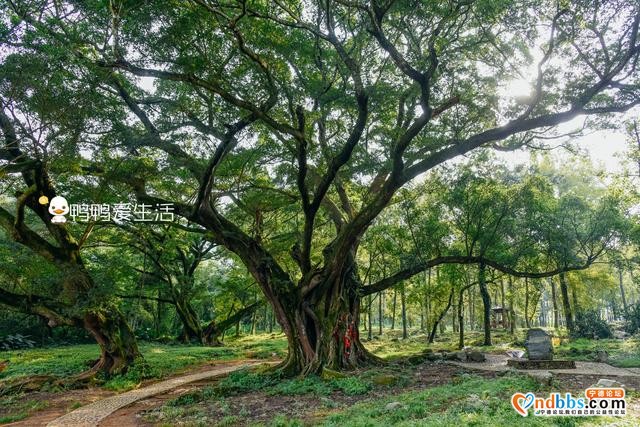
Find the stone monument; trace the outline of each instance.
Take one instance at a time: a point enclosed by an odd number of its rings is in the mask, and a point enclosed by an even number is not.
[[[529,360],[553,360],[553,349],[551,335],[542,329],[538,328],[528,329],[527,337],[525,343],[525,347],[527,351],[527,356]]]
[[[507,360],[507,365],[521,369],[575,369],[575,362],[570,360],[553,360],[553,352],[552,337],[545,330],[538,328],[533,328],[528,330],[525,346],[528,359],[514,358]]]

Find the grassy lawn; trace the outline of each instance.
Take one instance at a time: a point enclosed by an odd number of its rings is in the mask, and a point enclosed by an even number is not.
[[[566,338],[566,331],[553,332],[550,328],[549,333],[562,337],[560,344],[554,348],[554,354],[556,358],[561,359],[588,361],[593,361],[597,350],[606,350],[609,355],[609,363],[614,366],[623,367],[640,367],[640,338],[630,338],[625,340],[611,339],[592,340],[583,338],[575,339]],[[390,331],[385,330],[384,335],[365,342],[366,347],[377,355],[388,360],[395,360],[421,353],[428,349],[435,351],[458,351],[457,340],[457,335],[449,331],[437,337],[434,343],[427,346],[425,344],[427,338],[425,334],[416,331],[406,339],[402,339],[401,331],[397,330]],[[465,334],[465,345],[478,348],[482,351],[503,354],[508,349],[516,349],[525,350],[524,343],[526,336],[526,330],[521,329],[516,331],[515,336],[505,331],[500,330],[492,331],[492,346],[482,346],[483,334],[479,331],[470,331]],[[361,332],[361,336],[366,337],[366,333]]]
[[[441,351],[458,351],[458,335],[449,331],[437,336],[433,344],[426,345],[427,335],[418,331],[412,331],[407,339],[402,339],[402,332],[398,330],[385,330],[383,336],[374,338],[370,341],[365,340],[366,347],[375,354],[388,360],[400,359],[421,353],[428,349],[436,352]],[[522,330],[517,331],[515,337],[505,331],[497,330],[492,333],[493,346],[482,347],[482,352],[495,352],[502,353],[508,349],[524,349],[523,345],[526,332]],[[483,340],[483,334],[479,331],[471,331],[465,334],[465,346],[480,347]],[[366,332],[361,332],[361,337],[366,337]]]
[[[144,378],[163,378],[213,360],[231,360],[241,358],[269,359],[273,356],[282,357],[286,356],[286,341],[283,334],[259,334],[237,338],[228,338],[224,347],[207,347],[191,345],[170,345],[146,342],[140,342],[140,349],[147,363],[143,370],[132,369],[128,374],[110,379],[103,386],[109,389],[123,390],[135,387]],[[85,371],[99,355],[98,346],[91,344],[60,347],[43,348],[0,352],[0,360],[9,360],[9,368],[0,374],[0,381],[32,375],[51,375],[59,377],[67,377]],[[561,344],[555,349],[556,358],[591,361],[596,350],[607,350],[612,365],[623,367],[640,367],[640,339],[616,340],[563,339]],[[426,337],[423,333],[415,333],[405,340],[401,339],[401,332],[385,330],[384,335],[365,342],[366,346],[378,356],[391,361],[422,353],[428,348],[434,351],[456,351],[455,337],[451,332],[445,333],[429,346],[425,345]],[[493,331],[494,346],[482,347],[482,351],[502,353],[507,349],[523,349],[524,331],[518,331],[515,337],[503,331]],[[466,344],[478,347],[483,337],[479,331],[467,332]]]
[[[11,396],[0,398],[0,407],[5,408],[11,408],[4,414],[0,414],[0,424],[16,422],[26,418],[32,413],[47,407],[47,402],[33,399],[23,399],[22,396],[17,395],[15,396]]]
[[[274,353],[279,357],[286,355],[286,341],[281,334],[264,334],[228,340],[225,347],[209,347],[185,345],[171,345],[143,342],[138,344],[147,364],[144,369],[134,368],[126,374],[112,378],[104,384],[106,388],[119,391],[134,388],[142,379],[155,378],[163,378],[201,364],[216,360],[222,361],[243,358],[270,358]],[[99,356],[99,347],[93,344],[54,347],[0,352],[0,360],[9,360],[9,368],[0,374],[0,381],[34,375],[52,375],[58,377],[66,377],[77,374],[87,369]]]
[[[534,391],[541,395],[548,393],[549,389],[540,387],[536,382],[527,377],[513,375],[492,379],[468,377],[448,385],[444,385],[421,391],[413,391],[358,404],[344,411],[329,416],[320,424],[327,426],[399,426],[499,426],[516,425],[539,426],[608,425],[637,425],[637,420],[616,419],[612,417],[586,417],[582,418],[536,417],[531,416],[524,418],[517,414],[510,405],[510,396],[517,391]],[[387,409],[387,403],[397,402],[401,405],[396,409]]]
[[[267,359],[273,356],[282,357],[286,356],[286,340],[282,334],[264,334],[227,340],[225,347],[207,347],[187,345],[169,345],[145,342],[141,342],[139,346],[147,364],[144,368],[134,367],[126,374],[109,379],[102,384],[103,388],[120,392],[136,388],[143,380],[164,378],[212,361],[224,361],[244,358]],[[22,393],[2,396],[2,382],[38,375],[50,375],[62,378],[77,374],[87,369],[93,361],[99,357],[99,347],[93,344],[60,347],[42,348],[0,352],[0,360],[9,360],[9,368],[0,374],[0,424],[10,423],[26,418],[31,414],[48,406],[47,400],[35,400]],[[44,386],[43,391],[61,391],[54,387]]]
[[[609,363],[614,366],[623,367],[640,367],[640,339],[635,338],[631,338],[624,340],[609,339],[593,340],[581,338],[577,339],[564,341],[554,352],[558,357],[575,360],[593,360],[593,354],[599,350],[604,350],[608,352],[609,356]]]
[[[144,420],[160,425],[209,426],[241,425],[278,427],[315,425],[331,427],[346,426],[354,427],[419,426],[505,426],[509,425],[548,426],[603,425],[632,426],[638,425],[638,418],[629,415],[624,418],[602,417],[521,417],[511,407],[510,398],[513,393],[532,391],[542,397],[553,391],[568,391],[565,385],[544,386],[527,376],[512,374],[488,378],[462,371],[453,373],[444,365],[438,365],[429,372],[420,371],[420,366],[391,366],[359,371],[356,375],[338,379],[324,380],[315,376],[302,379],[279,380],[247,370],[235,372],[216,385],[207,387],[182,395],[160,408],[143,413]],[[442,384],[426,387],[418,381],[425,373],[440,377]],[[632,399],[637,402],[637,392],[628,394],[628,402]],[[388,384],[378,380],[382,378],[395,378]],[[259,401],[259,409],[252,404]],[[573,395],[581,394],[582,389]]]
[[[228,402],[245,396],[251,403],[257,398],[287,397],[294,396],[304,405],[299,414],[277,416],[278,410],[274,410],[267,421],[258,420],[258,425],[291,426],[307,424],[363,426],[394,425],[407,426],[490,425],[577,425],[605,423],[606,420],[522,418],[512,410],[508,398],[515,391],[549,392],[527,377],[515,375],[487,378],[466,374],[454,374],[449,384],[416,385],[416,378],[422,376],[429,380],[440,375],[438,370],[426,374],[414,372],[417,368],[401,363],[392,363],[382,368],[365,369],[351,376],[326,380],[317,377],[284,380],[245,370],[231,374],[215,386],[205,387],[179,397],[148,418],[152,421],[171,424],[175,420],[191,420],[185,425],[210,425],[213,421],[234,424],[253,420],[249,410],[235,407]],[[286,356],[286,340],[282,334],[262,334],[228,339],[225,347],[209,347],[141,342],[140,347],[146,361],[144,369],[134,367],[126,374],[103,381],[102,387],[110,390],[123,391],[135,388],[145,379],[160,379],[212,361],[224,361],[244,358],[267,359]],[[0,360],[9,360],[9,368],[0,374],[0,395],[3,381],[36,375],[50,375],[65,377],[82,372],[99,356],[97,345],[75,345],[70,346],[0,352]],[[640,366],[640,343],[637,339],[611,340],[564,339],[555,350],[557,358],[592,361],[594,352],[602,349],[609,352],[612,364],[619,366]],[[452,333],[445,334],[429,346],[425,346],[426,336],[416,332],[404,341],[399,331],[385,331],[384,336],[364,342],[371,351],[391,362],[400,362],[402,358],[422,353],[428,348],[434,351],[452,351],[457,349]],[[18,421],[47,406],[47,401],[31,399],[28,395],[0,396],[0,424]],[[481,350],[500,353],[509,348],[523,348],[524,331],[520,331],[515,338],[506,332],[496,330],[493,346]],[[468,345],[479,346],[482,338],[480,331],[471,331],[467,337]],[[399,408],[387,411],[386,404],[399,401]],[[303,411],[319,403],[311,415]],[[261,397],[251,396],[259,392]]]

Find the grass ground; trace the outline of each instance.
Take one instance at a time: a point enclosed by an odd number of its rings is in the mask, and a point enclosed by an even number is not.
[[[404,341],[399,331],[386,331],[383,336],[365,342],[370,351],[392,363],[383,369],[365,370],[347,378],[324,381],[318,378],[299,380],[281,380],[246,372],[235,374],[214,387],[207,387],[185,395],[148,417],[156,422],[171,424],[188,420],[191,425],[208,425],[219,418],[233,426],[241,420],[277,425],[297,425],[311,421],[315,424],[334,425],[484,425],[490,421],[494,425],[505,425],[520,421],[506,398],[515,390],[531,390],[535,385],[526,377],[502,377],[495,379],[448,372],[452,384],[440,384],[442,366],[425,376],[437,379],[426,385],[416,381],[416,368],[400,363],[404,358],[422,353],[428,348],[434,351],[451,351],[456,349],[456,335],[444,334],[427,347],[425,334],[416,332]],[[105,389],[119,392],[137,387],[144,380],[155,380],[186,371],[215,360],[221,361],[245,358],[267,359],[286,356],[286,342],[282,334],[263,334],[227,340],[225,347],[210,347],[141,343],[140,348],[147,363],[145,370],[133,369],[127,374],[106,380],[100,385]],[[2,396],[2,382],[35,375],[50,375],[65,377],[82,372],[100,355],[96,345],[77,345],[72,346],[0,352],[0,360],[9,359],[9,368],[0,374],[0,424],[23,419],[47,406],[47,400],[33,400],[28,394]],[[555,350],[557,357],[578,360],[592,360],[596,350],[606,350],[610,355],[612,364],[623,367],[640,366],[640,340],[564,340]],[[301,402],[307,402],[301,410],[284,417],[273,416],[277,411],[271,411],[265,419],[250,412],[251,403],[257,399],[281,399],[295,395],[295,400],[281,410],[285,412]],[[482,350],[502,353],[506,349],[523,348],[524,332],[519,332],[515,337],[503,331],[494,331],[494,345]],[[477,330],[467,333],[466,345],[478,346],[483,336]],[[390,412],[384,409],[390,400],[398,401],[401,407]],[[549,421],[538,420],[529,425],[548,425]],[[564,420],[562,425],[574,425],[575,420]],[[247,405],[237,405],[246,398]]]
[[[106,388],[121,391],[132,387],[131,382],[151,378],[159,379],[183,371],[188,368],[214,360],[230,360],[242,358],[268,359],[274,356],[283,357],[286,353],[286,341],[281,334],[262,334],[236,339],[229,339],[224,347],[207,347],[191,345],[171,345],[143,342],[139,346],[147,364],[144,372],[139,372],[134,369],[131,373],[113,378],[103,384]],[[8,368],[0,374],[0,381],[20,377],[38,375],[51,375],[59,377],[66,377],[85,371],[100,355],[97,345],[87,344],[70,346],[8,351],[0,352],[0,359],[9,361]]]
[[[206,347],[191,345],[171,345],[142,342],[139,346],[147,365],[142,369],[135,367],[125,374],[104,381],[101,386],[106,389],[120,392],[135,388],[144,380],[152,381],[168,377],[209,362],[251,358],[260,359],[286,356],[286,341],[281,334],[262,334],[227,340],[225,347]],[[3,395],[3,383],[37,375],[50,375],[62,378],[77,374],[87,369],[99,356],[99,348],[92,344],[9,351],[0,352],[0,360],[9,360],[8,369],[0,373],[0,424],[18,421],[47,406],[47,401],[32,401],[21,394]],[[45,386],[42,391],[54,392],[63,390],[50,386]]]
[[[380,368],[362,370],[349,377],[328,381],[315,377],[278,381],[250,371],[237,372],[216,384],[182,395],[159,408],[143,412],[143,418],[154,425],[169,426],[313,426],[385,427],[390,426],[503,426],[511,425],[546,426],[602,425],[637,426],[640,419],[630,417],[618,419],[610,417],[560,418],[521,417],[510,406],[510,396],[516,392],[535,392],[539,397],[554,391],[572,392],[575,397],[585,390],[568,376],[561,379],[561,384],[542,385],[527,376],[508,373],[501,375],[493,372],[473,373],[444,363],[427,363],[416,365],[393,364]],[[627,401],[637,403],[637,394],[631,394]]]
[[[596,340],[580,338],[576,339],[570,339],[566,337],[566,331],[548,331],[560,338],[560,344],[554,348],[555,357],[564,359],[590,361],[594,361],[595,353],[599,350],[606,350],[610,357],[609,363],[614,366],[623,367],[640,367],[640,338],[630,338],[625,340],[613,339],[604,339]],[[454,351],[458,349],[458,336],[450,331],[438,336],[433,344],[425,346],[426,337],[424,333],[415,332],[406,339],[402,339],[400,331],[386,331],[381,338],[375,338],[370,341],[366,342],[366,346],[376,354],[388,360],[399,359],[421,353],[427,348],[436,351]],[[493,346],[484,346],[480,349],[484,352],[504,353],[506,349],[517,349],[524,350],[524,342],[526,338],[526,331],[522,329],[512,335],[506,331],[498,330],[492,332]],[[483,334],[479,331],[468,331],[465,338],[465,345],[473,347],[480,347],[483,342]]]

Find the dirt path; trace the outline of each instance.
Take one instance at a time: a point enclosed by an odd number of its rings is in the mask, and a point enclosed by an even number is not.
[[[49,422],[46,427],[63,427],[98,426],[106,418],[118,410],[141,400],[173,390],[181,386],[214,377],[226,374],[243,367],[264,363],[264,360],[247,360],[243,361],[219,364],[213,368],[151,384],[142,388],[119,394],[102,399],[81,407]],[[30,426],[39,425],[33,423],[34,419],[25,420]]]

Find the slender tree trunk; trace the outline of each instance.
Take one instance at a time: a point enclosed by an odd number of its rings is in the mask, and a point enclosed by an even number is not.
[[[525,322],[527,329],[531,328],[529,317],[529,285],[528,278],[525,278],[525,303],[524,312]]]
[[[434,322],[430,333],[428,339],[428,343],[433,343],[435,338],[438,327],[442,320],[446,315],[452,304],[453,297],[454,293],[454,289],[452,287],[448,300],[447,304],[443,310],[438,317]]]
[[[430,330],[431,308],[431,300],[430,296],[431,288],[431,269],[428,269],[425,273],[426,277],[426,281],[425,304],[425,330],[428,331]]]
[[[618,268],[619,283],[621,298],[623,309],[624,314],[626,315],[628,311],[628,308],[626,296],[623,284],[623,272],[622,268]]]
[[[396,307],[397,303],[397,292],[394,288],[393,296],[392,307],[391,329],[391,330],[395,330]]]
[[[368,322],[368,341],[372,340],[372,305],[373,301],[371,295],[367,295],[368,308],[367,312]]]
[[[492,345],[491,342],[491,299],[488,290],[486,282],[486,268],[484,264],[480,264],[478,272],[478,279],[483,305],[484,338],[483,345],[488,346]]]
[[[573,307],[574,312],[574,316],[577,316],[580,312],[580,306],[579,306],[576,292],[576,288],[575,285],[571,287],[571,292]],[[574,325],[575,323],[575,318],[574,320]]]
[[[257,312],[254,312],[252,317],[251,324],[251,335],[255,335],[256,333],[257,314]]]
[[[547,301],[548,299],[548,294],[542,285],[542,289],[540,298],[540,309],[539,320],[540,326],[545,327],[547,327],[547,319],[548,309],[547,311],[548,305]]]
[[[515,332],[516,324],[515,303],[514,305],[515,297],[515,289],[513,283],[513,279],[510,275],[508,280],[509,286],[509,319],[510,333],[513,335]]]
[[[475,304],[474,300],[475,295],[474,294],[473,287],[472,287],[468,289],[468,298],[469,304],[468,302],[469,308],[469,322],[470,328],[473,332],[476,328],[475,321]]]
[[[559,273],[559,281],[560,285],[561,295],[565,317],[566,326],[570,333],[574,331],[574,324],[573,315],[569,299],[568,288],[566,280],[566,277],[564,273]]]
[[[275,320],[275,316],[273,310],[270,310],[269,323],[269,332],[270,334],[274,332],[273,331]]]
[[[403,284],[401,288],[401,305],[402,327],[402,338],[405,339],[408,337],[407,330],[407,323],[406,302],[405,285]]]
[[[464,289],[460,289],[458,297],[457,311],[459,330],[459,343],[458,345],[460,349],[464,348]]]
[[[221,344],[224,339],[224,333],[227,329],[235,324],[237,325],[242,319],[248,316],[255,316],[258,311],[258,309],[262,304],[261,300],[256,302],[237,311],[218,323],[214,319],[203,329],[202,336],[202,340],[203,344],[215,346],[223,345]]]
[[[551,287],[551,292],[553,311],[553,325],[554,329],[558,329],[559,327],[559,310],[557,300],[557,294],[555,281],[551,278],[549,278],[549,280]]]
[[[453,303],[453,313],[451,317],[452,331],[454,333],[458,332],[457,321],[457,307],[456,303]]]
[[[383,304],[384,292],[379,292],[378,295],[378,317],[379,335],[382,336],[383,332]]]

